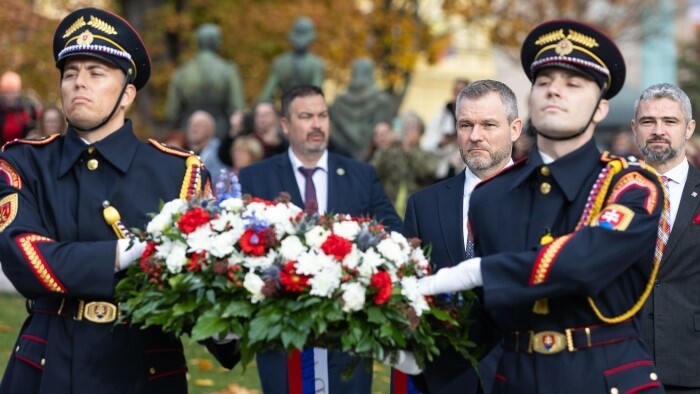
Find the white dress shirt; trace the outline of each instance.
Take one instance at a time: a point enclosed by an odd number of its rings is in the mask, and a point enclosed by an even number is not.
[[[672,230],[678,210],[684,186],[686,182],[689,169],[689,164],[687,160],[683,160],[682,162],[670,170],[663,174],[668,180],[670,212],[670,225]]]
[[[316,167],[321,169],[315,172],[312,176],[314,183],[318,205],[318,211],[322,214],[326,212],[328,204],[328,151],[326,150],[316,164]],[[288,151],[296,181],[298,187],[304,203],[305,195],[305,189],[306,181],[304,175],[297,169],[304,166],[302,163],[294,154],[291,148]]]

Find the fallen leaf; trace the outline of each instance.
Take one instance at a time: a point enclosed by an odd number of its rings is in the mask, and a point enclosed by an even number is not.
[[[212,361],[207,359],[200,359],[198,364],[200,372],[201,371],[210,371],[213,369],[214,365]]]
[[[214,385],[214,381],[211,379],[196,379],[194,383],[196,385],[194,386],[209,387],[213,387]]]

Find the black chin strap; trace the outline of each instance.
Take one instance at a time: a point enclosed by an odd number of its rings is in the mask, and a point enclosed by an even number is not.
[[[560,141],[569,140],[577,137],[585,132],[592,121],[600,103],[604,96],[607,91],[607,83],[605,83],[602,88],[600,94],[598,98],[595,106],[587,123],[581,128],[576,132],[570,135],[564,136],[554,136],[548,135],[540,131],[535,128],[534,124],[531,123],[532,130],[533,130],[539,135],[547,139],[556,141]]]
[[[88,132],[93,131],[101,127],[109,121],[114,115],[119,106],[121,100],[126,88],[132,79],[128,76],[126,76],[121,91],[113,108],[109,115],[100,122],[94,126],[87,128],[83,129],[76,126],[72,124],[68,121],[67,122],[72,128],[80,132]]]

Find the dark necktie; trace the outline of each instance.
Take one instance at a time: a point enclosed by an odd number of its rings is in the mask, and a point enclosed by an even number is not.
[[[319,169],[318,167],[312,168],[299,167],[298,170],[304,175],[305,179],[305,187],[304,198],[305,210],[311,213],[318,213],[318,204],[315,186],[312,177],[315,172]]]
[[[475,251],[473,239],[470,229],[469,223],[467,223],[465,227],[466,227],[467,237],[465,253],[466,260],[475,257]]]

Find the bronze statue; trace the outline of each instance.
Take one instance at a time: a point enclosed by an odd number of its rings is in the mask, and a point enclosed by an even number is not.
[[[229,118],[235,111],[243,111],[245,106],[243,87],[237,65],[224,59],[218,54],[221,44],[221,30],[217,25],[208,23],[199,26],[196,33],[198,47],[198,51],[194,58],[179,67],[172,78],[167,97],[166,108],[166,115],[172,127],[181,130],[185,130],[188,119],[192,113],[198,110],[203,110],[211,114],[216,120],[217,136],[222,139],[228,131],[229,125]]]
[[[341,146],[357,159],[363,160],[368,159],[374,126],[380,121],[391,121],[394,115],[394,107],[392,98],[389,94],[378,89],[374,79],[374,64],[370,59],[363,58],[353,61],[352,76],[348,89],[337,97],[330,108],[330,117],[333,127],[332,139],[336,145]]]
[[[310,45],[315,39],[315,31],[313,21],[306,17],[301,17],[296,20],[292,31],[288,34],[293,50],[277,56],[274,60],[265,86],[260,96],[259,101],[273,100],[276,93],[281,93],[296,85],[307,84],[322,87],[324,79],[324,64],[322,59],[308,51]]]

